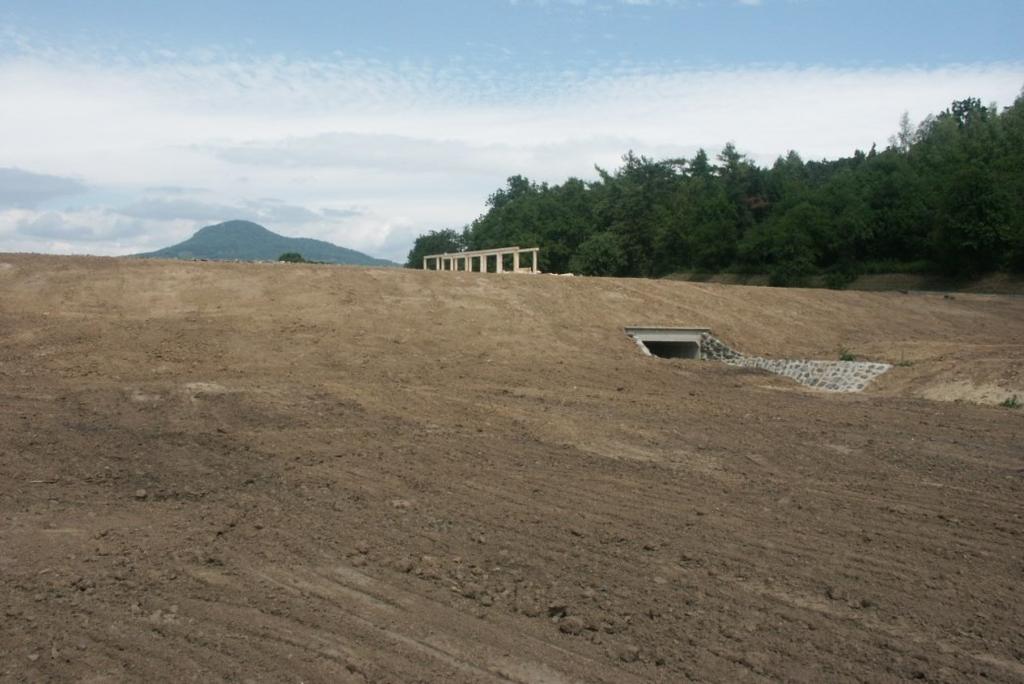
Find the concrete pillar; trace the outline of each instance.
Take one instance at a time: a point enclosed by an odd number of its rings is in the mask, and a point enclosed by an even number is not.
[[[532,253],[532,272],[537,274],[538,270],[538,251],[534,250]]]
[[[520,270],[520,255],[519,251],[513,252],[513,272],[518,273]]]
[[[503,273],[503,254],[499,253],[496,256],[496,273]]]

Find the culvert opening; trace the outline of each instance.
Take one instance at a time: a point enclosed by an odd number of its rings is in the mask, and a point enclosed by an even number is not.
[[[654,356],[662,358],[700,359],[700,346],[694,342],[645,341],[639,342]]]
[[[702,359],[702,340],[708,329],[700,328],[630,327],[626,327],[625,331],[647,354],[663,358],[696,359]]]

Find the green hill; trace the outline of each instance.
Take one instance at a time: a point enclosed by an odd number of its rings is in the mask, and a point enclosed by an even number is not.
[[[337,264],[377,266],[396,266],[389,260],[375,258],[360,252],[315,239],[286,237],[275,233],[255,223],[241,220],[234,220],[201,228],[188,240],[153,252],[134,255],[143,258],[192,259],[262,261],[275,261],[282,253],[297,252],[307,260]]]

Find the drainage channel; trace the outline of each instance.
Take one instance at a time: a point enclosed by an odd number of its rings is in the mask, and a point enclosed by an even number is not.
[[[659,357],[717,361],[736,367],[760,369],[792,379],[805,386],[831,392],[858,392],[863,390],[871,381],[891,368],[891,364],[856,361],[837,361],[794,359],[773,359],[757,356],[750,356],[734,350],[712,334],[709,328],[679,328],[640,326],[625,327],[626,334],[631,337],[646,355]]]

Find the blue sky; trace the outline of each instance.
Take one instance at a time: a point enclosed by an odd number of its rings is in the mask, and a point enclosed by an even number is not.
[[[111,40],[128,49],[187,49],[216,45],[239,51],[312,58],[341,53],[388,60],[405,59],[443,63],[455,59],[528,69],[581,68],[622,62],[731,66],[755,63],[810,65],[943,64],[953,62],[1020,60],[1023,56],[1024,3],[1017,0],[979,0],[960,2],[934,0],[718,0],[666,2],[494,0],[336,2],[325,0],[261,3],[250,0],[179,1],[174,2],[91,0],[17,0],[0,4],[3,22],[55,41],[85,44]]]
[[[628,148],[654,156],[684,156],[731,141],[763,164],[792,148],[809,158],[833,157],[885,142],[904,110],[916,121],[967,95],[1008,105],[1024,86],[1024,1],[830,0],[490,0],[438,2],[217,1],[0,0],[0,249],[123,254],[170,244],[208,223],[240,216],[259,220],[280,233],[319,237],[383,256],[400,259],[419,231],[465,224],[482,211],[485,197],[515,172],[555,183],[570,175],[592,178],[594,162],[611,167]]]

